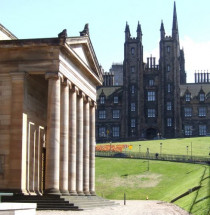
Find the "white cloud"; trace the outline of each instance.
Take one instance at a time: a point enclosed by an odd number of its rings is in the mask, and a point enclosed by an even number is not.
[[[182,41],[181,39],[181,45],[183,46],[185,55],[185,69],[187,73],[187,82],[194,82],[194,73],[202,70],[202,72],[207,72],[207,69],[209,73],[210,71],[210,41],[202,42],[196,42],[189,37],[187,36],[186,35]]]

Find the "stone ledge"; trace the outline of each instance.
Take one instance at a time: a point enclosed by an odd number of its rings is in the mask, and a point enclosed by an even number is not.
[[[36,203],[0,203],[0,215],[36,215],[36,211],[37,205]]]

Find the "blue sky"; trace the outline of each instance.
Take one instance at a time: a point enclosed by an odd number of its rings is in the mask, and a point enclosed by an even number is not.
[[[126,21],[128,21],[132,36],[136,37],[136,30],[138,21],[140,22],[143,33],[144,59],[152,54],[158,58],[158,51],[160,35],[159,31],[161,22],[163,20],[167,36],[171,34],[174,0],[107,0],[105,1],[97,0],[0,0],[1,5],[0,18],[0,23],[7,28],[20,39],[27,38],[33,38],[56,37],[63,29],[67,29],[68,36],[78,36],[80,31],[83,30],[85,24],[89,22],[90,36],[99,62],[107,72],[113,63],[123,62],[124,33]],[[193,74],[195,70],[210,71],[210,26],[209,22],[210,18],[210,0],[176,0],[176,5],[181,47],[184,47],[188,81],[193,82]]]

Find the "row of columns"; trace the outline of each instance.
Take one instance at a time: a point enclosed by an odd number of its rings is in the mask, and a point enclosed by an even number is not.
[[[95,103],[75,86],[72,86],[68,80],[61,82],[61,78],[58,73],[47,73],[46,76],[48,80],[48,104],[47,127],[46,159],[45,194],[80,195],[95,195]]]

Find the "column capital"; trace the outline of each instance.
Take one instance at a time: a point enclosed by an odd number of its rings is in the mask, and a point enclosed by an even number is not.
[[[10,75],[13,81],[20,81],[24,79],[27,73],[25,72],[11,72]]]
[[[97,108],[97,103],[91,99],[90,100],[90,106],[93,107]]]
[[[84,100],[87,104],[88,102],[90,106],[92,101],[89,97],[90,96],[85,95]]]
[[[63,75],[59,72],[46,72],[45,75],[45,79],[57,79],[61,78],[62,82],[64,78]]]
[[[79,88],[76,86],[72,84],[71,85],[70,89],[72,92],[76,92],[77,95],[79,95]]]
[[[72,87],[72,82],[66,78],[65,77],[62,79],[62,83],[60,83],[64,86],[69,86],[70,90]]]
[[[86,99],[86,94],[83,92],[81,91],[80,90],[78,95],[84,99],[85,101]]]

